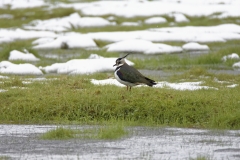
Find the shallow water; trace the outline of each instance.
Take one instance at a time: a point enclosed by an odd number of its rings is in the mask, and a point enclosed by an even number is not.
[[[240,130],[205,130],[193,129],[171,128],[132,127],[128,128],[130,135],[119,140],[85,140],[81,139],[59,140],[41,140],[38,138],[40,134],[57,127],[52,125],[0,125],[0,157],[5,156],[14,159],[154,159],[187,159],[200,157],[204,157],[210,159],[240,159]],[[75,129],[84,129],[95,126],[69,126]]]

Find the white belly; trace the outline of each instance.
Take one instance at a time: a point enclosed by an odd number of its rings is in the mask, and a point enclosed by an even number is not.
[[[119,70],[115,71],[114,75],[118,82],[121,82],[119,83],[123,84],[127,86],[132,86],[130,87],[135,86],[138,84],[136,84],[132,83],[124,81],[123,81],[118,77],[117,72]]]

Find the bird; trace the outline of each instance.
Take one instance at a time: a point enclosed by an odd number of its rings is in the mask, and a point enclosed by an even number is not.
[[[144,84],[149,86],[152,87],[152,86],[158,84],[153,80],[148,78],[141,74],[138,70],[133,67],[128,65],[125,60],[125,58],[130,54],[128,54],[123,57],[119,58],[116,60],[116,64],[112,65],[114,66],[112,67],[117,66],[115,70],[114,75],[118,82],[127,86],[127,90],[131,91],[131,89],[132,87],[140,84]]]

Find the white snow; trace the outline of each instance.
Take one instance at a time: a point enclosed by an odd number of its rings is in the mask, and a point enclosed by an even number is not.
[[[159,43],[157,44],[153,43],[150,41],[138,39],[128,39],[130,40],[125,40],[111,44],[110,44],[104,47],[108,49],[106,50],[109,52],[141,52],[145,54],[150,54],[165,53],[180,52],[182,51],[181,47],[177,47]]]
[[[6,74],[23,75],[43,75],[42,71],[35,66],[31,64],[27,63],[21,64],[14,64],[8,61],[3,61],[1,62],[0,63],[0,73]]]
[[[8,76],[4,76],[0,75],[0,79],[8,79],[9,77]]]
[[[74,28],[93,27],[101,27],[110,25],[114,25],[114,23],[112,23],[105,19],[101,17],[80,17],[78,13],[74,13],[70,15],[62,18],[55,18],[47,20],[35,20],[24,26],[25,29],[40,30],[60,31],[65,31]]]
[[[13,41],[19,39],[46,38],[50,37],[55,38],[60,35],[52,31],[66,31],[73,28],[90,27],[99,27],[109,25],[115,25],[115,22],[111,22],[99,16],[104,15],[111,15],[109,19],[114,19],[118,16],[128,17],[145,16],[149,17],[154,21],[163,15],[171,17],[174,17],[176,22],[184,22],[188,21],[186,16],[209,16],[219,12],[220,15],[239,17],[240,13],[239,7],[240,1],[234,0],[226,0],[204,1],[196,0],[193,2],[188,0],[150,1],[101,1],[85,3],[81,2],[65,4],[66,3],[54,3],[54,4],[41,0],[32,1],[26,0],[5,0],[0,2],[0,7],[5,7],[10,4],[11,9],[18,8],[26,8],[45,5],[49,7],[48,9],[64,7],[63,8],[72,7],[77,11],[68,16],[64,17],[54,18],[46,20],[36,20],[24,25],[23,28],[27,29],[42,30],[50,30],[50,31],[28,31],[20,29],[0,29],[0,43]],[[240,26],[235,24],[224,24],[216,26],[204,26],[168,27],[139,31],[117,32],[86,33],[91,36],[91,38],[105,41],[114,42],[130,39],[139,39],[148,40],[154,42],[174,41],[191,42],[198,42],[202,43],[211,42],[224,42],[228,40],[240,39]],[[140,25],[140,22],[124,22],[120,25]],[[78,15],[79,10],[85,16],[96,16],[94,17],[82,17]]]
[[[1,29],[0,27],[0,43],[12,41],[17,40],[23,40],[36,38],[47,37],[54,37],[58,36],[53,32],[45,31],[28,31],[17,28],[18,29]]]
[[[0,37],[0,44],[3,43],[9,43],[15,40],[8,37]]]
[[[92,54],[87,58],[90,59],[101,59],[105,57],[100,56],[97,54]]]
[[[120,83],[115,79],[110,78],[112,79],[107,79],[101,80],[91,79],[91,83],[93,83],[95,85],[113,85],[121,87],[122,87],[126,86]]]
[[[76,13],[74,13],[69,16],[68,16],[61,18],[55,18],[47,20],[35,20],[24,26],[25,29],[38,30],[42,30],[59,31],[64,31],[70,29],[71,27],[76,25],[76,21],[78,21],[81,17]]]
[[[44,6],[46,3],[42,0],[36,0],[32,1],[28,0],[1,0],[0,3],[0,8],[8,8],[8,6],[12,9],[16,9],[31,8]]]
[[[156,88],[168,88],[178,90],[191,90],[208,89],[213,89],[218,90],[217,88],[206,86],[202,86],[200,85],[204,82],[190,82],[174,83],[167,82],[163,81],[165,82],[157,82],[157,85],[153,86]],[[126,85],[121,84],[115,79],[110,79],[100,80],[92,79],[91,82],[92,83],[96,85],[113,85],[121,87],[123,87]],[[136,87],[141,87],[146,85],[139,85]]]
[[[0,28],[0,43],[7,43],[18,40],[37,39],[32,42],[34,49],[53,49],[65,47],[70,49],[73,48],[83,48],[94,49],[98,48],[94,40],[100,40],[113,43],[104,47],[109,52],[140,52],[146,54],[156,54],[182,52],[182,50],[209,50],[209,46],[198,43],[219,42],[225,42],[229,40],[240,40],[240,25],[234,24],[222,24],[215,26],[193,26],[152,28],[147,30],[129,31],[97,32],[80,34],[75,32],[66,32],[70,29],[76,28],[97,27],[116,25],[119,16],[128,18],[141,16],[146,17],[144,22],[124,22],[119,25],[137,26],[143,23],[164,23],[168,21],[161,16],[174,18],[176,22],[186,22],[190,21],[185,17],[202,16],[211,16],[214,18],[239,17],[240,13],[239,7],[240,1],[236,0],[217,0],[211,1],[193,0],[172,0],[150,1],[145,0],[123,1],[107,1],[81,2],[71,1],[72,3],[57,2],[53,3],[43,0],[37,0],[33,1],[27,0],[4,0],[0,2],[0,8],[5,8],[9,7],[11,9],[39,7],[45,6],[46,12],[50,12],[53,8],[61,9],[62,8],[74,8],[76,11],[68,16],[48,19],[46,20],[35,20],[18,28]],[[112,71],[115,69],[111,66],[115,63],[116,58],[109,59],[95,55],[91,55],[87,60],[71,60],[65,63],[58,63],[43,67],[40,67],[48,73],[51,72],[65,74],[77,74],[92,73],[102,71]],[[20,74],[42,74],[42,72],[31,72],[27,69],[19,70],[19,68],[29,64],[15,64],[5,61],[1,62],[1,73]],[[33,55],[21,53],[17,51],[11,51],[9,60],[21,59],[26,61],[35,59]],[[168,41],[183,42],[187,42],[182,46],[172,46],[160,43],[158,42],[170,42]],[[239,55],[233,54],[222,59],[234,58],[239,59]],[[0,18],[14,18],[9,14],[1,14]],[[240,68],[240,63],[235,63],[232,68]],[[105,19],[99,16],[103,15],[109,16]],[[12,70],[13,66],[17,66],[15,71]],[[35,68],[39,69],[33,65],[29,68]],[[33,14],[32,12],[27,14]]]
[[[57,38],[49,37],[45,37],[37,39],[32,42],[33,45],[37,45],[46,43],[46,44],[50,42],[55,40]]]
[[[10,60],[17,60],[32,61],[39,61],[40,59],[36,57],[31,53],[26,52],[26,53],[21,52],[17,50],[14,50],[10,52],[10,55],[8,59],[8,60],[12,61]]]
[[[227,3],[224,1],[207,1],[193,0],[195,1],[184,0],[152,1],[105,1],[100,1],[89,3],[81,4],[77,3],[73,4],[69,4],[68,7],[73,7],[78,10],[80,10],[84,15],[99,16],[106,15],[110,15],[130,18],[138,16],[151,16],[155,15],[156,16],[167,15],[174,12],[183,14],[189,16],[209,16],[215,13],[224,13],[229,16],[235,16],[240,15],[239,6],[240,2],[237,0],[227,1]],[[220,4],[224,2],[226,4]]]
[[[6,92],[8,90],[0,89],[0,92]]]
[[[224,61],[224,62],[228,60],[226,59],[239,59],[239,55],[236,53],[232,53],[232,54],[225,56],[222,57],[222,61]]]
[[[240,70],[240,62],[236,62],[238,63],[234,63],[232,67],[235,69]]]
[[[204,82],[186,82],[178,83],[162,82],[158,82],[158,84],[154,87],[161,88],[166,87],[171,89],[180,90],[192,90],[207,89],[213,89],[218,90],[218,88],[206,86],[202,86],[200,85]]]
[[[182,52],[182,48],[181,47],[168,45],[166,44],[158,43],[156,44],[152,47],[148,49],[148,50],[143,53],[148,54],[154,54],[169,53],[177,53]]]
[[[138,0],[132,1],[108,1],[108,0],[89,2],[73,2],[68,4],[64,3],[57,2],[53,3],[47,1],[41,0],[36,0],[32,1],[28,0],[2,0],[0,3],[0,8],[7,8],[9,5],[11,9],[24,8],[28,8],[45,6],[49,6],[49,8],[73,8],[77,11],[79,11],[84,15],[97,16],[108,15],[124,17],[149,16],[155,16],[168,15],[172,13],[181,13],[188,16],[208,16],[212,15],[216,13],[220,13],[219,18],[232,17],[239,17],[240,15],[239,7],[240,3],[238,0],[213,0],[215,1],[207,0],[209,1],[196,0],[192,1],[188,0],[173,0],[151,1],[145,1],[147,0],[139,1]]]
[[[39,49],[49,49],[49,48],[53,49],[62,48],[62,45],[65,44],[69,49],[74,48],[97,48],[97,46],[93,39],[86,35],[79,34],[75,33],[77,34],[71,34],[63,36],[57,36],[59,37],[52,39],[54,38],[41,38],[37,40],[34,41],[33,44],[38,44],[32,48]]]
[[[224,42],[228,40],[240,39],[240,26],[235,24],[221,24],[223,25],[211,26],[193,26],[177,27],[173,27],[153,28],[148,30],[136,31],[123,31],[109,32],[105,32],[87,33],[91,38],[104,41],[111,42],[117,42],[130,39],[139,39],[148,40],[154,42],[174,41],[181,42],[198,42],[202,43],[213,42]]]
[[[47,73],[67,74],[89,74],[99,72],[110,71],[114,71],[115,68],[112,66],[114,65],[117,58],[99,58],[95,59],[74,59],[69,61],[65,63],[56,63],[49,66],[44,67],[40,67],[40,69],[44,70]],[[133,65],[133,63],[131,61],[127,60],[126,61],[129,65]]]
[[[144,22],[144,23],[149,24],[153,24],[166,23],[167,21],[165,18],[161,17],[153,17],[146,19]]]
[[[222,25],[212,26],[192,26],[176,27],[172,27],[160,28],[152,29],[156,31],[167,32],[178,33],[176,32],[193,33],[223,33],[240,33],[240,26],[236,24],[220,24]]]
[[[182,47],[183,49],[188,51],[201,50],[209,50],[209,47],[206,45],[202,45],[195,42],[189,42],[191,43],[184,44]]]
[[[120,24],[123,26],[137,26],[142,25],[140,23],[136,22],[124,22]]]
[[[186,16],[181,13],[171,13],[173,14],[169,14],[169,16],[174,18],[175,20],[175,22],[189,22],[189,21],[186,17]]]
[[[226,87],[230,88],[234,88],[238,86],[238,84],[233,84],[231,85],[227,85]]]
[[[82,34],[81,35],[89,36],[90,38],[109,42],[116,42],[125,40],[130,39],[139,39],[148,40],[154,42],[174,41],[189,42],[198,42],[202,43],[211,42],[224,42],[230,40],[240,39],[240,26],[235,24],[222,24],[224,25],[212,26],[196,26],[176,27],[154,28],[149,30],[133,31],[127,31],[105,32],[98,32]],[[49,31],[28,31],[20,29],[0,29],[0,43],[7,42],[20,39],[46,38],[56,38],[56,37],[69,35],[69,33],[61,34],[57,34],[53,32]],[[79,35],[79,33],[71,33],[73,37],[73,35]]]
[[[115,23],[114,22],[110,22],[107,20],[101,17],[84,17],[80,19],[77,26],[78,27],[84,28],[85,27],[102,27],[106,26],[115,25]]]
[[[111,21],[116,20],[114,16],[111,16],[107,17],[107,19]]]

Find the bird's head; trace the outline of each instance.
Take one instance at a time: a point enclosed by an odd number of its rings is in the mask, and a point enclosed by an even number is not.
[[[125,55],[124,57],[120,58],[119,58],[116,60],[116,64],[112,65],[115,66],[120,66],[124,64],[125,62],[126,64],[125,59],[129,54]]]

